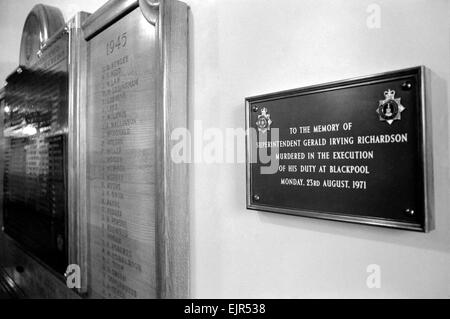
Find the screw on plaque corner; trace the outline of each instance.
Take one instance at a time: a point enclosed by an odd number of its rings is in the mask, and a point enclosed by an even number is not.
[[[412,87],[412,83],[410,81],[407,81],[403,82],[401,86],[403,90],[410,90]]]
[[[409,216],[414,216],[415,212],[413,209],[409,209],[409,208],[405,210],[406,214],[411,215]]]
[[[253,196],[253,200],[255,201],[259,201],[260,200],[260,196],[256,194],[254,195]]]
[[[253,105],[252,107],[252,111],[255,112],[257,112],[259,108],[257,105]]]

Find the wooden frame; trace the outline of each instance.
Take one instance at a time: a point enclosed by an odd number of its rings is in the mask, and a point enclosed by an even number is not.
[[[81,276],[81,286],[77,291],[82,294],[87,291],[87,259],[85,246],[87,246],[87,228],[85,224],[86,216],[87,212],[85,203],[86,193],[86,147],[85,134],[86,124],[84,120],[85,116],[85,99],[86,91],[85,80],[87,51],[81,28],[82,24],[90,14],[83,12],[77,14],[74,18],[67,23],[67,28],[69,32],[69,48],[71,53],[69,57],[69,120],[68,124],[70,133],[68,141],[69,155],[69,174],[68,203],[68,227],[69,249],[68,254],[69,264],[76,264],[80,266]]]
[[[132,1],[111,0],[88,18],[82,26],[84,38],[88,41],[100,32],[120,19],[133,10],[139,7],[143,15],[149,23],[156,26],[157,58],[158,71],[156,105],[156,163],[156,179],[157,183],[156,206],[156,233],[157,259],[156,264],[157,296],[161,298],[187,298],[189,294],[189,225],[188,202],[188,187],[185,182],[188,178],[188,171],[187,164],[176,164],[171,161],[170,152],[174,142],[169,138],[173,128],[187,127],[187,12],[188,8],[185,4],[174,0],[152,1],[148,0]],[[78,168],[82,173],[79,177],[80,192],[77,197],[81,201],[86,202],[86,165],[84,153],[80,159]],[[79,210],[79,218],[78,231],[81,239],[83,228],[87,228],[88,220],[86,214],[87,208],[84,204]],[[87,139],[85,128],[81,128],[79,139],[85,146]],[[82,103],[79,112],[80,119],[86,114],[86,106]],[[87,255],[87,242],[79,243],[85,249],[83,256]]]

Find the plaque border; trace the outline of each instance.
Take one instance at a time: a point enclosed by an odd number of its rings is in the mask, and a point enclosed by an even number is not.
[[[87,249],[88,243],[88,230],[84,223],[87,219],[86,200],[87,196],[86,175],[86,134],[82,133],[86,131],[86,102],[85,98],[86,94],[87,54],[87,45],[83,37],[83,33],[81,28],[82,24],[91,14],[84,12],[79,12],[67,23],[66,27],[69,33],[69,97],[68,102],[69,106],[68,110],[69,118],[68,125],[69,129],[68,144],[68,150],[69,158],[68,165],[69,169],[68,176],[69,181],[68,186],[68,236],[69,240],[68,251],[68,256],[69,264],[75,264],[80,266],[80,288],[73,288],[80,294],[87,293],[88,271]]]
[[[428,232],[434,229],[433,211],[434,207],[432,138],[431,125],[431,110],[426,105],[425,79],[427,71],[424,65],[410,68],[359,77],[300,88],[253,96],[245,98],[246,152],[246,208],[252,210],[284,214],[329,220],[377,226],[423,232]],[[378,83],[390,80],[399,80],[417,75],[419,87],[419,102],[417,118],[418,130],[419,170],[418,174],[420,181],[421,195],[423,202],[424,217],[421,223],[411,223],[390,219],[368,217],[298,209],[284,208],[268,205],[263,205],[254,203],[251,192],[251,153],[249,127],[250,129],[250,114],[253,103],[263,102],[308,94]]]
[[[189,279],[190,269],[190,241],[188,189],[188,182],[189,178],[188,167],[186,163],[175,164],[171,158],[171,149],[177,143],[170,138],[173,128],[188,127],[187,103],[188,99],[188,7],[185,3],[174,0],[110,0],[90,16],[82,25],[84,38],[87,42],[94,37],[138,7],[148,23],[156,27],[156,61],[158,70],[156,100],[156,195],[156,277],[157,285],[156,292],[158,298],[188,298],[190,294],[190,283]],[[87,227],[88,223],[86,202],[80,210],[80,227]],[[86,172],[86,148],[80,158],[82,164],[81,171]],[[85,172],[79,179],[85,193],[87,181]],[[87,258],[88,249],[86,240],[84,248],[83,258]],[[86,116],[86,104],[81,112]],[[82,136],[79,140],[86,141],[87,136]],[[86,193],[79,198],[87,198]]]

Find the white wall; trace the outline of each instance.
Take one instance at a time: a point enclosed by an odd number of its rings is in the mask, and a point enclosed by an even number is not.
[[[449,0],[399,0],[394,1],[328,0],[233,0],[222,1],[188,0],[190,7],[190,124],[192,128],[194,119],[203,121],[203,127],[244,127],[244,97],[424,64],[431,70],[429,98],[433,114],[436,230],[426,234],[250,211],[245,209],[245,168],[243,164],[197,164],[192,166],[190,183],[192,224],[191,290],[193,297],[414,297],[450,297],[449,119],[450,43],[449,23],[450,19]],[[366,266],[374,263],[381,267],[381,289],[368,289],[366,285]],[[381,6],[381,29],[370,29],[366,27],[367,7],[374,2]],[[243,153],[245,148],[241,145],[238,151]]]
[[[25,21],[28,14],[36,4],[40,3],[57,7],[62,11],[65,21],[69,20],[78,12],[83,11],[92,13],[105,3],[105,0],[0,0],[0,86],[2,86],[6,77],[16,69],[19,63],[20,42]]]

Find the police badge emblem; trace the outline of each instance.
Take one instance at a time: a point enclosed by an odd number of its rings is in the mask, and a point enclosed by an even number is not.
[[[379,105],[376,111],[378,113],[380,121],[385,121],[389,124],[391,124],[396,120],[401,120],[401,113],[406,109],[401,103],[401,98],[395,98],[395,91],[390,89],[386,90],[384,93],[385,99],[379,101]]]
[[[269,130],[270,130],[270,126],[272,123],[271,118],[270,120],[270,115],[271,114],[267,113],[267,107],[266,109],[265,107],[261,109],[261,113],[262,114],[258,115],[258,118],[256,122],[256,126],[258,127],[258,131],[262,133],[264,133]]]

